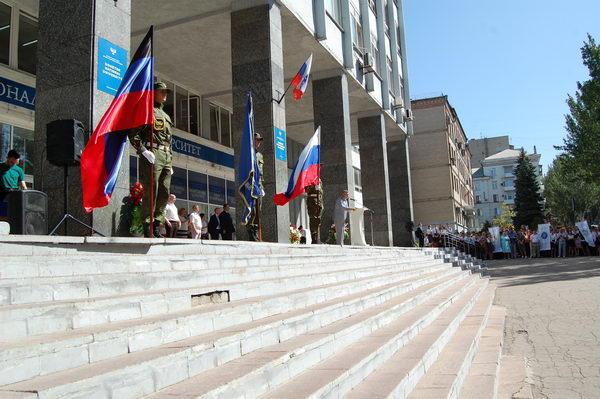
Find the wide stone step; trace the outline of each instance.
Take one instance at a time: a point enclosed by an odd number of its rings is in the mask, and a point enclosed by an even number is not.
[[[493,299],[494,287],[487,284],[488,279],[481,279],[485,288],[481,295],[457,313],[452,312],[442,316],[423,330],[407,345],[397,351],[378,368],[372,372],[358,385],[352,389],[346,397],[354,399],[364,398],[367,393],[369,398],[407,398],[436,361],[448,343],[455,335],[465,318],[480,315],[483,309],[489,309]]]
[[[452,287],[466,286],[471,279],[466,273],[459,273],[443,282],[438,281],[413,289],[381,304],[363,310],[354,306],[344,307],[346,311],[333,311],[330,316],[307,314],[299,315],[293,312],[238,325],[208,334],[180,341],[70,370],[36,378],[24,382],[1,387],[0,391],[25,392],[36,392],[39,398],[75,398],[92,397],[96,398],[139,397],[165,387],[175,384],[200,373],[204,376],[212,370],[220,370],[217,374],[223,377],[221,366],[231,363],[247,352],[244,358],[261,354],[272,360],[279,358],[272,364],[276,368],[292,366],[300,367],[308,358],[332,353],[336,349],[389,322],[426,301],[439,292]]]
[[[303,275],[315,272],[360,269],[369,264],[377,265],[408,264],[434,264],[442,262],[428,258],[406,259],[398,259],[394,257],[383,257],[375,259],[369,258],[331,260],[324,262],[311,263],[286,266],[279,265],[232,268],[217,268],[208,270],[131,273],[90,275],[84,276],[31,278],[21,279],[0,279],[0,305],[19,304],[90,298],[107,297],[132,292],[139,292],[191,287],[197,286],[200,281],[206,284],[213,283],[224,283],[270,279]]]
[[[426,369],[426,373],[408,397],[409,399],[431,398],[445,399],[449,398],[456,399],[470,370],[475,355],[478,349],[482,333],[487,324],[492,305],[495,287],[491,286],[489,290],[490,294],[482,298],[469,314],[467,318],[463,321],[453,337],[443,349],[438,358],[429,369]],[[481,399],[492,399],[492,397],[481,397]]]
[[[413,346],[412,340],[432,323],[437,323],[441,320],[448,321],[448,325],[459,323],[485,288],[486,282],[472,278],[473,284],[463,291],[461,295],[452,295],[454,287],[436,298],[432,298],[427,304],[433,310],[428,313],[412,311],[406,314],[387,326],[376,331],[351,345],[342,352],[324,360],[299,375],[290,382],[270,391],[264,398],[344,397],[370,373],[379,367],[397,352],[399,348]]]
[[[474,284],[474,278],[462,278],[460,281],[438,286],[435,292],[430,291],[410,298],[401,297],[364,312],[359,313],[307,334],[303,334],[294,339],[258,350],[240,358],[165,389],[150,397],[154,399],[180,397],[185,398],[214,397],[256,397],[267,392],[270,388],[286,382],[323,360],[338,353],[346,352],[349,346],[366,336],[372,334],[408,314],[417,315],[423,319],[436,316],[443,306],[432,305],[443,303],[443,298],[458,296]]]
[[[153,347],[232,326],[249,319],[254,320],[296,310],[301,314],[315,318],[325,312],[339,312],[345,307],[359,305],[369,306],[422,285],[456,276],[456,270],[441,265],[435,268],[423,268],[404,273],[394,273],[305,289],[268,297],[261,297],[193,309],[168,315],[83,328],[64,333],[51,334],[23,339],[0,345],[0,385],[19,381],[39,375],[74,367]]]
[[[0,307],[0,337],[11,339],[32,335],[68,330],[74,328],[117,321],[127,320],[190,309],[192,305],[192,296],[217,291],[229,291],[229,299],[234,300],[279,293],[309,287],[395,271],[408,270],[419,266],[408,264],[392,265],[374,266],[365,268],[306,274],[291,277],[249,281],[242,279],[238,282],[224,283],[217,283],[182,289],[149,291],[122,294],[106,297],[69,301],[56,301],[4,306]]]
[[[482,334],[478,350],[474,358],[468,375],[461,389],[458,397],[461,399],[492,399],[497,397],[500,368],[500,361],[504,339],[504,330],[506,315],[506,309],[502,307],[493,305],[491,311],[486,327]]]

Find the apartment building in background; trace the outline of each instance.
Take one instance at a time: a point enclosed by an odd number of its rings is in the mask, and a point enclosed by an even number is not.
[[[411,171],[414,214],[415,223],[430,224],[448,224],[460,230],[471,229],[474,221],[474,198],[471,171],[471,156],[467,143],[467,137],[456,111],[450,104],[447,96],[412,100],[412,108],[414,115],[414,135],[410,140]]]
[[[487,137],[479,139],[469,139],[468,144],[471,154],[471,162],[472,168],[479,168],[481,165],[481,161],[486,158],[507,149],[515,149],[510,143],[510,139],[508,135],[503,135],[505,136]]]

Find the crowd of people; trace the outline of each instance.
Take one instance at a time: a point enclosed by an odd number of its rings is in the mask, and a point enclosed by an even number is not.
[[[168,238],[182,238],[199,239],[222,240],[234,240],[235,226],[231,217],[229,204],[225,204],[221,207],[215,207],[212,215],[208,219],[206,214],[201,212],[199,205],[192,205],[192,212],[188,213],[187,209],[182,207],[178,209],[176,205],[176,195],[170,194],[165,210],[164,236]]]
[[[600,255],[600,234],[598,226],[592,226],[590,230],[592,242],[588,242],[577,227],[550,228],[550,250],[541,250],[541,234],[535,229],[531,229],[523,226],[519,229],[510,228],[500,229],[498,238],[494,237],[487,229],[479,232],[459,232],[446,225],[430,225],[425,228],[419,224],[415,232],[417,243],[420,247],[456,247],[464,252],[485,260],[497,258],[511,259],[524,258],[557,257],[596,256]]]

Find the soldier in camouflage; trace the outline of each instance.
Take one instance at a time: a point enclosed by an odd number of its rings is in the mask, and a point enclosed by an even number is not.
[[[144,236],[149,237],[151,226],[154,237],[162,237],[159,230],[161,222],[165,221],[165,208],[170,192],[171,175],[173,174],[172,162],[173,158],[171,144],[173,122],[163,108],[169,92],[167,85],[162,82],[156,82],[154,86],[154,121],[153,126],[147,126],[141,129],[132,130],[129,135],[130,142],[139,155],[139,179],[144,189],[144,195],[142,203],[142,219],[144,223]],[[152,170],[154,186],[153,191],[155,200],[151,201],[150,192],[150,185]],[[154,225],[150,226],[150,214],[154,215]],[[153,143],[150,142],[153,135]]]
[[[246,225],[249,241],[260,241],[259,232],[260,220],[262,205],[262,197],[260,197],[255,200],[255,206]],[[264,167],[264,163],[263,154],[258,151],[264,139],[260,133],[255,133],[254,138],[255,154],[260,174],[260,179],[259,183],[261,191],[264,192],[264,177],[263,173]]]
[[[321,218],[324,206],[323,205],[323,192],[320,179],[317,185],[306,186],[305,190],[307,197],[307,208],[309,216],[310,229],[312,242],[314,244],[321,244],[320,238]]]

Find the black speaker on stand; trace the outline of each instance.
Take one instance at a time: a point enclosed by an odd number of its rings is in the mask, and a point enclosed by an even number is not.
[[[42,192],[34,190],[17,190],[9,192],[6,196],[6,200],[8,207],[8,218],[10,226],[10,234],[35,235],[46,235],[48,232],[47,207],[47,195]]]
[[[54,235],[61,225],[65,223],[65,232],[68,236],[68,219],[80,225],[101,236],[104,236],[95,230],[90,226],[68,213],[68,202],[69,194],[68,175],[69,167],[79,165],[83,149],[85,145],[85,133],[83,124],[79,121],[74,119],[66,119],[64,120],[56,120],[47,124],[46,150],[48,162],[56,166],[62,166],[64,169],[64,183],[63,188],[64,210],[64,214],[60,221],[51,231],[49,235]]]

